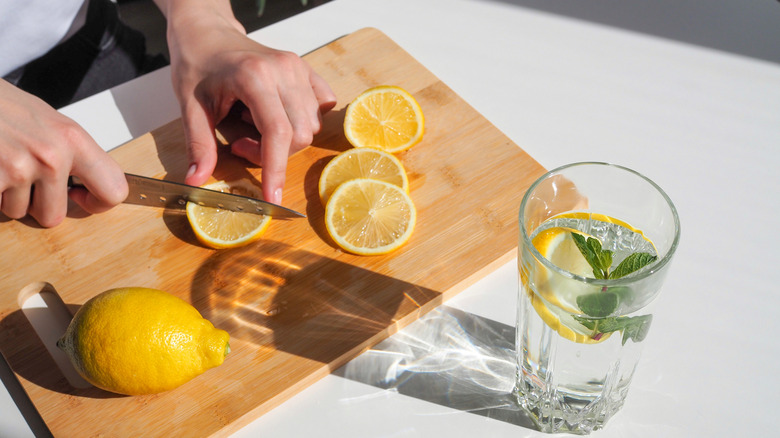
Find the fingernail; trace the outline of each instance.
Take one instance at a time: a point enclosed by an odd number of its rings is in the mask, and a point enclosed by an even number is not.
[[[274,199],[273,203],[277,204],[281,204],[282,198],[282,190],[283,189],[279,188],[274,191]]]
[[[195,164],[191,164],[186,175],[186,178],[188,178],[192,176],[195,172],[197,169],[197,165]]]

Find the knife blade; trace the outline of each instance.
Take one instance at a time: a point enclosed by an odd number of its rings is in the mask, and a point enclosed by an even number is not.
[[[298,218],[306,216],[293,210],[262,200],[236,194],[223,192],[184,184],[126,173],[129,190],[128,196],[124,203],[167,208],[182,209],[186,207],[187,202],[194,202],[200,205],[240,212],[267,215],[277,218]],[[69,182],[69,187],[84,186],[82,182],[76,177],[70,177]]]

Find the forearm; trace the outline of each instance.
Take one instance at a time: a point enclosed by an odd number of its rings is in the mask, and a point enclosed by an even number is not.
[[[189,27],[194,23],[198,24],[208,22],[217,22],[221,21],[230,25],[243,33],[246,33],[243,27],[234,16],[231,5],[229,0],[153,0],[157,6],[166,18],[168,26],[169,32],[184,28],[183,26]]]

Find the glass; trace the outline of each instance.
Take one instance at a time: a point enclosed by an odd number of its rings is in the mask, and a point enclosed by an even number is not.
[[[674,205],[660,187],[635,171],[616,165],[592,162],[570,164],[548,172],[536,181],[525,194],[519,212],[519,242],[518,253],[519,287],[516,339],[517,370],[515,394],[520,405],[533,419],[541,431],[586,434],[601,428],[623,405],[644,341],[652,322],[651,306],[659,291],[679,241],[679,219]]]

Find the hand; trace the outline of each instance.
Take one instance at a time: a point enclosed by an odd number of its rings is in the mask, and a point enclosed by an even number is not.
[[[126,181],[119,165],[95,143],[83,128],[39,99],[18,89],[4,80],[0,80],[0,211],[10,218],[19,219],[29,214],[42,226],[51,227],[61,223],[67,213],[67,195],[87,212],[92,213],[102,212],[123,201],[127,196],[128,190]],[[67,182],[70,175],[78,176],[86,187],[68,191]]]
[[[240,140],[231,145],[233,153],[261,166],[264,199],[280,204],[288,157],[311,143],[314,135],[321,130],[321,114],[331,109],[336,103],[335,96],[325,80],[312,70],[308,64],[295,54],[266,47],[248,38],[242,26],[235,20],[228,2],[214,2],[179,0],[156,0],[168,19],[168,34],[174,89],[180,102],[188,147],[190,166],[185,182],[194,185],[202,185],[211,175],[217,162],[216,143],[214,129],[238,100],[249,109],[249,118],[261,134],[260,143],[249,139]]]

